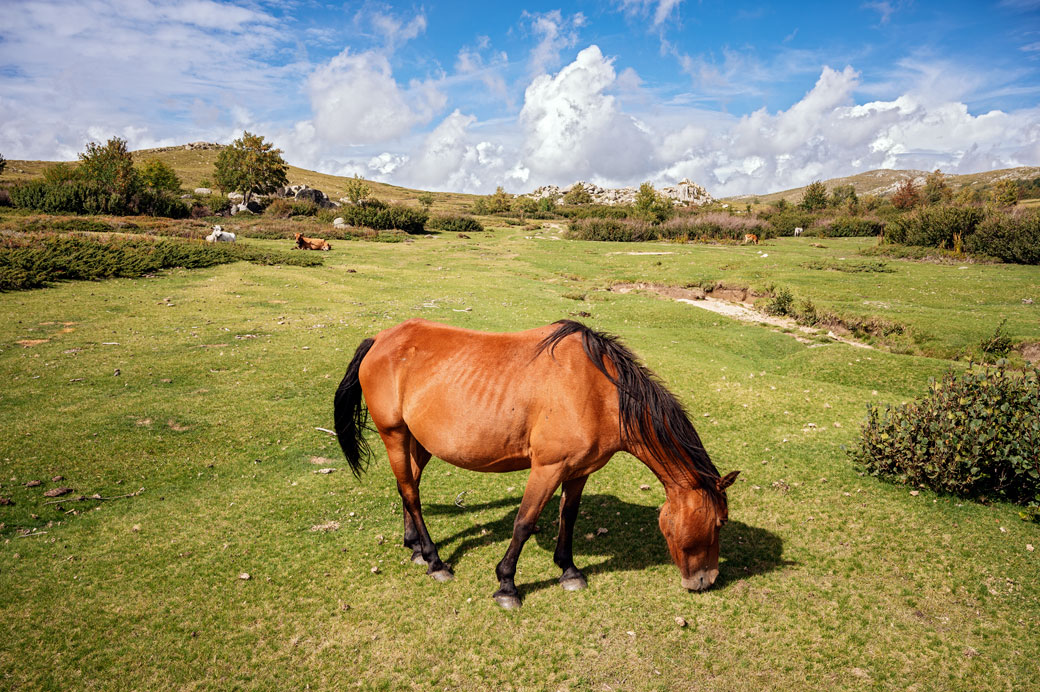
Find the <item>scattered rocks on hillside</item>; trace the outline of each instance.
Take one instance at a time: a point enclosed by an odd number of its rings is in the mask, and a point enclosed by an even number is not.
[[[194,195],[212,195],[213,193],[212,189],[204,187],[194,188]]]
[[[261,212],[262,208],[256,200],[250,199],[249,203],[241,203],[233,205],[230,210],[230,214],[233,216],[237,214],[246,213],[256,214]]]
[[[536,199],[551,198],[557,203],[562,203],[564,195],[578,184],[582,185],[592,198],[593,203],[611,206],[634,203],[638,191],[637,187],[611,188],[604,188],[586,181],[579,181],[570,186],[563,188],[553,185],[543,186],[524,196]],[[665,197],[671,199],[675,204],[699,206],[714,201],[713,197],[701,186],[685,178],[675,185],[661,188],[658,192]]]

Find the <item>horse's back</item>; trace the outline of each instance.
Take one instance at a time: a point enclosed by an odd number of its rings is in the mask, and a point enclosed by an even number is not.
[[[405,428],[432,454],[466,468],[503,471],[528,467],[535,458],[590,453],[610,455],[620,444],[617,417],[617,395],[614,386],[587,359],[578,334],[560,341],[551,353],[540,349],[543,340],[556,330],[553,325],[522,332],[506,333],[479,332],[420,320],[409,320],[378,334],[361,367],[360,378],[372,419],[381,431]]]

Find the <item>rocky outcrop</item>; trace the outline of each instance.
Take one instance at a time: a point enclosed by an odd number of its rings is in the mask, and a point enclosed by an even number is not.
[[[536,199],[551,198],[558,204],[563,202],[563,196],[576,185],[582,185],[591,197],[593,203],[612,206],[634,204],[638,191],[637,187],[605,188],[586,181],[579,181],[570,186],[563,188],[553,185],[543,186],[524,196]],[[659,194],[672,200],[674,204],[697,206],[713,202],[714,198],[701,186],[687,179],[683,179],[674,186],[668,186],[658,190]]]
[[[328,208],[340,206],[337,202],[331,201],[323,191],[302,184],[300,185],[289,185],[280,188],[273,193],[274,197],[291,198],[302,201],[309,201],[314,203],[323,208]]]

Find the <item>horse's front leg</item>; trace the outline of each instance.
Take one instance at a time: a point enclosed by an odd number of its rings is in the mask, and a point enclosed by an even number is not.
[[[501,587],[492,595],[499,605],[508,610],[520,607],[521,603],[520,597],[514,581],[518,559],[524,544],[534,531],[537,520],[547,502],[559,485],[559,475],[553,470],[536,467],[531,471],[514,525],[513,535],[503,559],[497,565],[496,572]]]
[[[573,532],[583,489],[588,479],[588,475],[569,480],[563,483],[563,491],[560,506],[560,524],[557,543],[554,555],[554,561],[563,571],[559,582],[564,589],[571,591],[583,589],[587,587],[586,579],[580,570],[574,565],[572,550]]]

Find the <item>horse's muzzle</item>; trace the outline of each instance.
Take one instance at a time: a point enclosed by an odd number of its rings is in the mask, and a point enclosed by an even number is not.
[[[706,590],[712,586],[717,578],[719,573],[718,569],[705,570],[696,571],[690,578],[682,577],[682,587],[690,591],[702,591]]]

